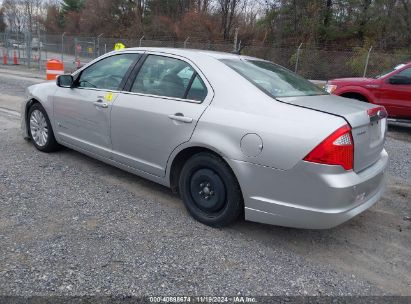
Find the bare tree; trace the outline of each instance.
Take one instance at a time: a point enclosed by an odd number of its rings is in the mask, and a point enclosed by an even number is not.
[[[24,30],[26,21],[26,17],[21,1],[17,0],[4,0],[3,5],[5,21],[10,31],[15,32],[21,32]]]
[[[204,13],[208,12],[210,4],[210,1],[208,0],[197,0],[197,11],[203,13]]]
[[[3,5],[4,13],[6,22],[11,31],[18,32],[25,31],[34,32],[35,29],[37,32],[40,28],[40,20],[45,13],[42,0],[4,0]]]
[[[136,0],[136,5],[135,3],[136,9],[136,13],[138,25],[140,28],[142,33],[143,31],[144,33],[144,19],[147,7],[147,0]]]
[[[223,34],[223,38],[224,40],[228,40],[229,38],[233,23],[234,17],[235,19],[237,9],[242,0],[218,0],[220,8],[221,18],[221,27]]]

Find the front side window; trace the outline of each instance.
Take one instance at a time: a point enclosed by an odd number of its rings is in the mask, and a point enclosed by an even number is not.
[[[132,64],[140,55],[138,54],[121,54],[119,55],[115,55],[101,60],[89,67],[82,71],[80,76],[77,82],[77,87],[82,88],[93,88],[111,90],[118,90],[121,83],[125,75]]]
[[[220,60],[262,90],[273,97],[313,96],[320,95],[327,95],[327,93],[309,81],[282,67],[267,61],[255,60],[227,59]]]
[[[167,57],[154,55],[150,55],[146,59],[139,72],[132,87],[131,92],[168,97],[183,99],[190,99],[200,101],[204,100],[204,99],[207,94],[207,90],[204,84],[199,77],[194,69],[186,62],[178,59]],[[193,88],[195,83],[197,87],[202,87],[202,91],[200,94]],[[201,85],[197,85],[196,79],[200,79]],[[197,88],[197,90],[201,90],[201,88]]]

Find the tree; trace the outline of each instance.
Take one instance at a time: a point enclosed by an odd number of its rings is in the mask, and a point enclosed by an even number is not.
[[[221,27],[223,34],[223,39],[227,41],[230,35],[234,19],[241,0],[218,0],[218,2],[220,7],[221,21]]]
[[[4,7],[1,7],[0,10],[0,32],[5,32],[6,30],[5,15],[4,11]]]
[[[21,1],[17,0],[4,0],[3,2],[3,6],[4,18],[8,26],[10,31],[15,32],[22,32],[25,27],[26,21],[26,16]]]
[[[149,17],[152,16],[165,16],[171,18],[175,22],[181,19],[185,13],[189,12],[192,8],[196,6],[196,0],[150,0],[147,4],[147,12],[149,13]]]
[[[39,33],[40,31],[40,21],[42,13],[42,0],[20,0],[21,5],[24,11],[26,21],[26,25],[28,32],[32,33],[35,31]]]
[[[61,8],[60,12],[61,16],[60,19],[64,29],[70,33],[80,33],[80,18],[84,5],[85,0],[63,0],[61,4]]]
[[[61,4],[61,11],[63,15],[65,15],[70,12],[80,12],[80,11],[84,6],[84,0],[63,0]]]
[[[62,18],[62,14],[60,12],[59,6],[55,4],[52,4],[47,7],[47,11],[46,16],[43,22],[46,32],[51,33],[58,33],[62,31],[64,22]]]

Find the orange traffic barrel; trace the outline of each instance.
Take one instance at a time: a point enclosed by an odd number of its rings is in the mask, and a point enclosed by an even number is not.
[[[64,64],[62,61],[55,59],[50,59],[52,60],[48,60],[46,64],[46,79],[49,80],[54,80],[56,79],[58,75],[60,75],[64,74]]]
[[[14,55],[13,60],[14,65],[18,65],[18,59],[16,51],[14,51]]]

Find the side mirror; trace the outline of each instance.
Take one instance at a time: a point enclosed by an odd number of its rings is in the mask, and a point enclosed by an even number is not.
[[[65,74],[63,75],[59,75],[56,80],[56,83],[58,87],[67,88],[72,88],[74,81],[73,76],[69,74]]]
[[[393,85],[410,85],[411,83],[411,78],[406,76],[396,75],[389,79],[389,83]]]

